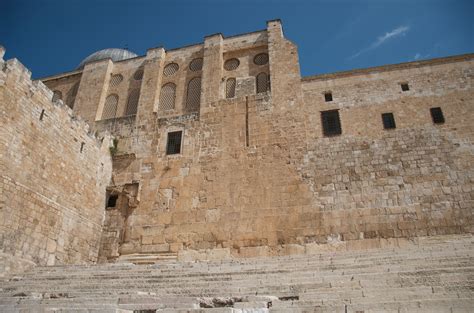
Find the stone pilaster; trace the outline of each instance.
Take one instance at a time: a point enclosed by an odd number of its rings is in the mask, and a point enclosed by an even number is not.
[[[297,48],[292,42],[284,38],[281,22],[280,20],[267,21],[268,45],[270,68],[271,90],[273,101],[277,108],[283,109],[288,106],[292,106],[295,102],[299,102],[301,98],[301,79]]]
[[[219,100],[220,80],[221,82],[223,63],[223,38],[221,33],[205,37],[204,46],[204,55],[202,75],[201,94],[201,114],[206,112],[210,107],[211,105]]]
[[[84,68],[74,106],[74,112],[90,123],[100,119],[107,94],[110,78],[113,68],[113,62],[109,59],[108,59],[86,64]]]

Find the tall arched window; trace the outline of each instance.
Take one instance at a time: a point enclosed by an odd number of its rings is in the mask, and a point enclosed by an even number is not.
[[[267,91],[270,90],[270,82],[269,75],[263,72],[261,73],[259,73],[256,77],[256,89],[257,93],[262,93]]]
[[[226,82],[226,98],[231,98],[235,97],[236,81],[236,79],[234,78],[228,78]]]
[[[189,110],[198,110],[199,108],[200,103],[201,87],[201,80],[200,76],[195,78],[191,79],[188,84],[186,103],[186,108]]]
[[[102,119],[106,119],[115,118],[116,114],[117,107],[118,101],[118,95],[114,94],[111,94],[106,98],[104,106],[102,115]]]
[[[125,112],[125,116],[131,115],[135,115],[137,112],[138,105],[140,93],[140,89],[133,89],[129,94],[127,105]]]
[[[58,90],[55,90],[53,93],[52,101],[55,102],[58,100],[62,100],[62,92]]]
[[[159,104],[161,110],[173,110],[175,107],[176,87],[177,86],[173,83],[168,83],[164,85],[163,85],[161,90]]]
[[[79,87],[79,82],[78,82],[74,84],[68,92],[67,94],[66,103],[71,109],[73,109],[75,101],[75,98],[77,94]]]

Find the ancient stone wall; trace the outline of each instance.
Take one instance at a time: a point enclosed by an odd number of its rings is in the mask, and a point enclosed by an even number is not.
[[[16,258],[29,260],[41,265],[81,263],[97,261],[106,197],[105,189],[110,183],[112,165],[109,150],[110,139],[106,138],[100,141],[90,133],[89,125],[72,114],[72,110],[60,101],[52,102],[53,92],[39,81],[31,81],[30,72],[15,59],[4,62],[0,57],[0,102],[1,106],[0,117],[0,175],[0,249],[2,253],[12,255]]]
[[[195,257],[205,250],[217,257],[246,256],[294,253],[304,245],[340,242],[359,244],[381,244],[379,240],[441,234],[472,233],[474,161],[473,136],[473,55],[468,55],[301,78],[296,45],[284,37],[280,21],[268,21],[266,30],[227,38],[218,33],[204,38],[205,43],[168,51],[163,48],[150,49],[146,56],[114,63],[106,60],[87,65],[82,76],[80,89],[87,98],[80,98],[76,107],[89,117],[95,116],[94,129],[100,133],[109,131],[116,135],[113,162],[113,178],[107,192],[115,199],[108,206],[101,248],[101,260],[112,260],[124,254],[141,253],[179,254],[182,258]],[[111,76],[121,71],[134,71],[139,67],[144,68],[137,115],[105,120],[100,119]],[[342,133],[331,137],[323,134],[322,111],[337,111]],[[200,105],[197,109],[188,110],[185,105],[190,82],[195,77],[201,77]],[[166,154],[169,132],[182,131],[181,149],[179,154]],[[161,107],[164,88],[169,83],[176,85],[174,109],[166,110]],[[383,129],[382,113],[393,113],[396,129]],[[269,75],[268,91],[259,92],[257,75],[262,72]],[[431,108],[441,108],[445,123],[434,124],[430,112]],[[197,58],[203,58],[202,70],[190,71],[190,63]],[[256,56],[263,53],[269,57],[268,63],[257,64]],[[228,80],[235,78],[234,94],[228,92]],[[179,69],[171,75],[166,74],[173,62]],[[239,61],[235,68],[226,63],[233,58]],[[127,91],[116,89],[116,94]]]

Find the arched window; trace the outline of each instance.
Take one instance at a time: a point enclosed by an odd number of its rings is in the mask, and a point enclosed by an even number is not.
[[[168,83],[164,85],[163,85],[161,90],[159,104],[161,110],[173,110],[175,107],[176,87],[177,86],[173,83]]]
[[[269,75],[263,72],[261,73],[259,73],[256,77],[256,89],[257,93],[262,93],[267,91],[270,90],[270,82]]]
[[[226,82],[226,98],[231,98],[235,97],[236,81],[236,79],[234,78],[228,78]]]
[[[52,101],[55,102],[58,100],[62,100],[62,92],[58,90],[55,90],[53,93]]]
[[[73,109],[75,101],[75,98],[77,94],[79,87],[79,82],[78,82],[74,84],[68,92],[67,94],[66,103],[71,109]]]
[[[140,93],[140,89],[134,89],[129,93],[126,110],[125,111],[125,116],[131,115],[135,115],[137,112],[138,105]]]
[[[188,84],[186,103],[186,108],[189,110],[195,110],[199,109],[200,102],[201,88],[201,80],[200,76],[195,78],[191,79]]]
[[[115,118],[116,114],[117,107],[118,101],[118,96],[115,94],[111,94],[106,98],[104,106],[102,115],[102,119],[106,119]]]

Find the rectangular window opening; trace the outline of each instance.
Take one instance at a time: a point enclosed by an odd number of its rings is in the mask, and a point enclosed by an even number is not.
[[[432,117],[433,123],[438,124],[443,124],[445,121],[445,119],[442,111],[440,107],[436,107],[434,108],[430,108],[430,112]]]
[[[395,129],[396,127],[396,126],[393,113],[383,113],[382,116],[383,125],[384,129]]]
[[[168,133],[167,145],[166,150],[166,154],[169,155],[175,154],[179,154],[181,153],[181,149],[182,131],[174,131],[176,132],[172,132]]]
[[[327,102],[333,101],[332,93],[330,92],[326,92],[324,95],[326,103]]]
[[[327,111],[322,111],[321,113],[321,117],[323,129],[323,132],[324,136],[329,136],[340,135],[342,132],[340,120],[338,110],[331,110]]]
[[[82,141],[80,149],[80,153],[82,153],[85,145],[84,141],[83,143]]]
[[[110,195],[107,202],[107,207],[115,207],[117,203],[118,197],[118,195]]]
[[[40,114],[39,120],[42,121],[44,116],[45,111],[43,108]]]
[[[408,91],[409,89],[409,87],[408,83],[402,83],[401,86],[402,91]]]

